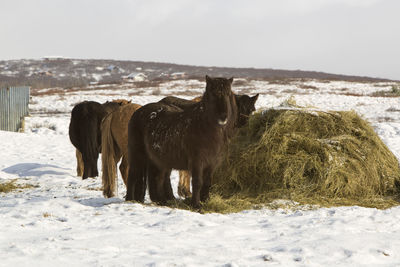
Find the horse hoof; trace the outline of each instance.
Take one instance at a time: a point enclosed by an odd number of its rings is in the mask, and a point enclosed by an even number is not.
[[[103,196],[106,198],[111,198],[115,196],[113,192],[109,191],[103,191]]]
[[[190,191],[190,189],[189,191],[186,187],[182,186],[179,185],[178,188],[178,195],[181,197],[186,198],[190,198],[192,195]]]
[[[202,207],[200,203],[193,203],[192,201],[191,207],[192,205],[192,209],[197,211],[201,209],[201,207]]]
[[[194,208],[193,206],[192,211],[197,212],[201,214],[204,214],[204,210],[203,210],[202,206],[201,206]]]

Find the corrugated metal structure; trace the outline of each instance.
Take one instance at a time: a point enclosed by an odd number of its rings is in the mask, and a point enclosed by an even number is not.
[[[7,88],[0,88],[0,130],[11,131],[17,131],[21,128],[23,121],[24,117],[29,114],[29,106],[28,108],[29,101],[30,87],[9,87]]]

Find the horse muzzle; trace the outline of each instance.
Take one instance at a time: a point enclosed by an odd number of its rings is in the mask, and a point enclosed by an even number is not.
[[[225,120],[219,119],[218,120],[218,124],[221,126],[223,126],[227,124],[228,120],[228,118],[223,119]]]

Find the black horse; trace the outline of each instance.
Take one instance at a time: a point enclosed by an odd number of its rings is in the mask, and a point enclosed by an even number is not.
[[[200,207],[200,201],[208,200],[211,183],[211,177],[223,148],[227,141],[230,134],[234,129],[238,111],[234,95],[231,90],[233,79],[219,78],[211,78],[206,75],[206,88],[201,101],[183,109],[177,106],[163,103],[151,103],[144,106],[134,113],[129,123],[128,130],[128,149],[129,171],[126,200],[143,201],[146,187],[146,178],[150,181],[149,188],[151,199],[161,202],[174,198],[169,180],[169,175],[172,169],[188,170],[193,174],[192,182],[193,192],[192,203],[193,207]]]
[[[117,109],[121,106],[129,102],[125,100],[116,100],[111,102],[107,102],[103,104],[93,101],[86,101],[76,104],[71,112],[71,118],[69,128],[69,135],[71,143],[75,146],[77,158],[77,175],[85,179],[89,177],[94,177],[98,176],[97,162],[99,154],[101,151],[101,138],[100,125],[103,118],[109,113]]]
[[[237,101],[238,112],[238,116],[236,124],[236,127],[240,128],[247,124],[250,115],[256,110],[255,108],[255,104],[259,96],[259,94],[254,95],[256,96],[251,97],[247,95],[235,95],[236,103]]]

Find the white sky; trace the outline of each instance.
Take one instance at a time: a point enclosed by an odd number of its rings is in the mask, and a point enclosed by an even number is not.
[[[400,80],[400,0],[181,0],[0,0],[0,59],[40,58],[46,56],[61,56],[77,58],[117,59],[165,62],[209,66],[248,67],[311,70],[343,74],[360,75],[396,79]]]

